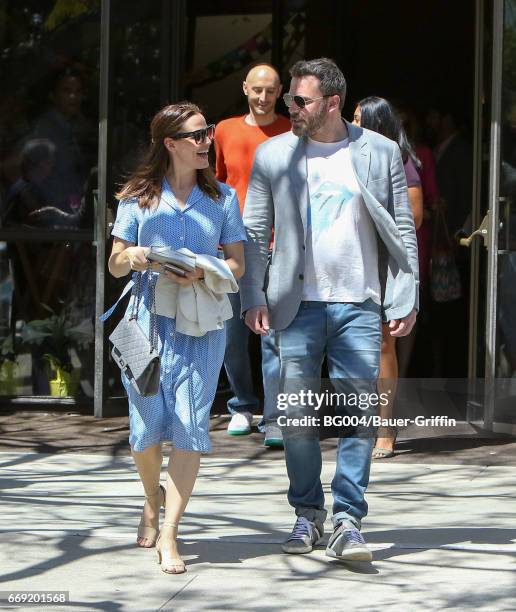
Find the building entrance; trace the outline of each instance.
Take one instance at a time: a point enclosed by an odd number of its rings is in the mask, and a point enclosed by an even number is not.
[[[408,377],[462,380],[468,384],[469,401],[463,401],[464,418],[490,428],[512,431],[514,421],[512,376],[516,370],[514,230],[516,102],[515,66],[516,0],[469,0],[416,3],[403,0],[388,3],[287,0],[240,2],[167,1],[137,5],[116,0],[87,3],[26,1],[23,10],[15,2],[2,3],[1,109],[0,130],[0,394],[4,400],[26,398],[53,402],[58,392],[65,402],[95,402],[95,414],[102,415],[110,399],[123,396],[118,373],[109,360],[108,329],[97,318],[120,291],[120,284],[105,276],[110,224],[116,211],[113,193],[147,141],[147,124],[156,109],[170,101],[189,97],[202,105],[212,123],[245,109],[240,83],[250,63],[260,60],[275,63],[288,85],[288,67],[300,57],[333,56],[350,82],[344,115],[350,121],[356,101],[370,94],[386,97],[401,109],[414,142],[437,150],[448,229],[455,246],[455,263],[460,274],[461,297],[432,305],[428,278],[418,330],[405,370]],[[454,129],[461,139],[459,153],[450,161]]]
[[[239,85],[248,66],[256,60],[273,61],[278,67],[286,84],[289,65],[299,57],[329,56],[336,59],[349,80],[349,95],[343,114],[351,120],[356,101],[367,95],[380,95],[393,101],[405,114],[413,140],[438,151],[443,196],[447,199],[445,211],[461,288],[460,298],[433,304],[430,295],[420,316],[420,326],[405,373],[415,378],[457,380],[461,386],[459,401],[462,418],[492,429],[495,423],[513,419],[508,412],[495,412],[504,402],[496,394],[511,391],[505,382],[499,390],[496,383],[512,373],[513,364],[507,294],[511,276],[511,198],[507,191],[512,183],[503,177],[510,176],[505,150],[510,148],[514,87],[510,80],[514,1],[471,0],[449,3],[441,0],[423,5],[402,0],[390,3],[362,2],[305,1],[253,2],[242,9],[241,3],[179,2],[169,6],[169,14],[160,16],[161,40],[160,73],[174,75],[157,91],[156,103],[188,96],[201,104],[212,122],[242,111],[245,104]],[[466,240],[488,212],[486,244]],[[163,47],[168,24],[172,24],[180,44],[175,50]],[[460,136],[460,147],[450,159],[452,137]],[[110,122],[124,117],[113,110]],[[112,10],[110,20],[122,28]],[[112,72],[104,78],[112,83]],[[429,295],[430,276],[426,290]]]

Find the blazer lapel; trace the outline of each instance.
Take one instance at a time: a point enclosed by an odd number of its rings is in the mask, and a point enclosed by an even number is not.
[[[369,145],[367,138],[363,130],[347,122],[346,123],[350,140],[350,145],[351,160],[353,167],[358,179],[366,186],[368,182],[371,157]]]
[[[289,174],[292,186],[294,190],[297,204],[299,209],[304,229],[305,237],[307,230],[308,189],[307,180],[307,170],[306,143],[303,138],[296,138],[297,142],[293,142],[294,149],[289,167]]]

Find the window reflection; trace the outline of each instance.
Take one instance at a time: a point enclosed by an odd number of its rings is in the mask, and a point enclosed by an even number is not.
[[[53,395],[85,397],[93,394],[93,363],[91,353],[95,288],[95,254],[93,246],[93,194],[97,187],[98,114],[97,110],[100,25],[100,1],[66,2],[59,0],[25,0],[0,5],[0,198],[0,395]]]

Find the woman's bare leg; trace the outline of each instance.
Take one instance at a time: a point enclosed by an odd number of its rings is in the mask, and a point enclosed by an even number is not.
[[[398,375],[398,365],[396,353],[396,339],[390,335],[388,325],[384,324],[382,327],[382,339],[380,369],[378,384],[378,393],[387,395],[388,401],[383,406],[381,402],[379,411],[381,419],[392,419],[393,415],[393,408],[396,390]],[[379,427],[375,448],[390,450],[394,450],[395,438],[395,429],[387,427]]]
[[[200,452],[179,449],[173,448],[170,454],[167,473],[167,485],[165,519],[160,534],[159,548],[162,554],[162,569],[171,573],[178,573],[184,570],[184,565],[179,555],[176,542],[178,526],[191,495],[198,473],[200,462]]]
[[[157,529],[159,528],[159,513],[161,504],[163,500],[159,492],[159,487],[160,475],[163,457],[160,443],[146,448],[142,451],[137,452],[133,450],[132,453],[147,499],[144,506],[142,516],[142,524]],[[150,538],[138,537],[137,540],[138,545],[144,547],[150,547],[154,546],[156,538]]]

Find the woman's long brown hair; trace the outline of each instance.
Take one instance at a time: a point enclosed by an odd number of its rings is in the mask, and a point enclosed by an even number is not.
[[[166,174],[170,161],[169,154],[164,144],[164,138],[173,136],[182,131],[181,128],[185,121],[195,114],[202,114],[201,110],[193,103],[185,101],[163,107],[153,118],[150,125],[151,144],[143,160],[120,190],[115,196],[119,199],[138,198],[140,207],[147,207],[159,201],[161,194],[163,178]],[[200,189],[211,198],[217,200],[221,196],[221,191],[210,167],[197,170],[197,183]]]

